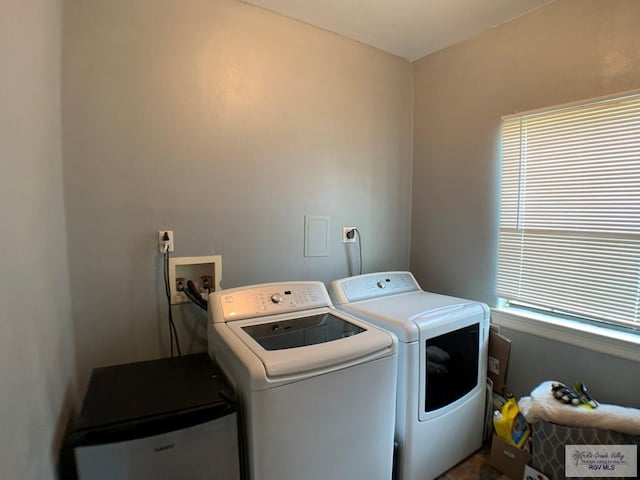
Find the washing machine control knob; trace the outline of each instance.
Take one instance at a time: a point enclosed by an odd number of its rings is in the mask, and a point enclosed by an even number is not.
[[[378,281],[376,285],[377,285],[378,288],[383,289],[387,286],[386,285],[383,281]]]
[[[280,303],[283,299],[283,297],[279,294],[273,294],[271,297],[271,301],[276,304]]]

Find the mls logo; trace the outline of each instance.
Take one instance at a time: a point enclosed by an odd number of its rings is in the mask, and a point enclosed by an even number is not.
[[[565,476],[568,477],[637,477],[637,445],[565,445]]]

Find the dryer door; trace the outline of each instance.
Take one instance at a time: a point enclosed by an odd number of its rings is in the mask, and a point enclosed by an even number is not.
[[[420,390],[419,417],[421,421],[443,414],[477,393],[479,389],[484,388],[483,372],[486,354],[482,345],[484,334],[483,311],[478,305],[469,304],[463,307],[454,308],[446,312],[440,311],[437,317],[420,319]]]

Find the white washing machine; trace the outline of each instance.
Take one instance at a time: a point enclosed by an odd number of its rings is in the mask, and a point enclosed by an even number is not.
[[[246,438],[246,465],[251,480],[389,480],[392,475],[398,341],[394,335],[333,309],[326,287],[320,282],[290,282],[265,284],[223,290],[210,294],[209,351],[236,389]]]
[[[394,477],[401,480],[426,480],[435,478],[480,448],[482,444],[486,389],[486,372],[489,320],[489,309],[485,304],[423,291],[410,272],[383,272],[357,276],[334,281],[330,288],[332,299],[337,308],[393,332],[399,339],[398,378],[396,417],[396,439],[398,446]]]

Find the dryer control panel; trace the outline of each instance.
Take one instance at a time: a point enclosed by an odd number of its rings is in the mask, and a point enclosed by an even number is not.
[[[213,322],[231,321],[306,310],[331,306],[331,302],[325,287],[321,282],[290,282],[286,283],[272,283],[224,290],[212,293],[209,300]]]
[[[343,304],[371,298],[375,298],[389,295],[414,291],[420,291],[421,289],[414,277],[410,272],[380,272],[356,276],[333,281],[330,287],[332,301],[336,304]]]

